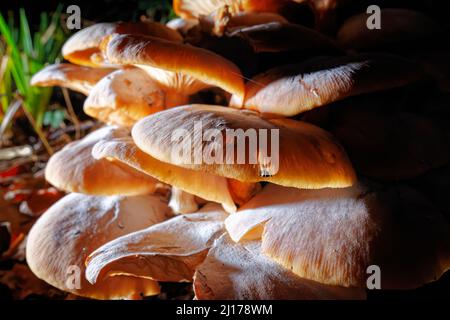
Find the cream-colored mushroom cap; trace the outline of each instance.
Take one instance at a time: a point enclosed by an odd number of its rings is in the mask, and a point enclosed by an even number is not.
[[[31,79],[31,85],[36,86],[43,87],[56,86],[65,87],[83,94],[88,95],[92,88],[94,86],[103,78],[113,71],[115,70],[111,68],[92,68],[64,63],[47,66],[35,74]]]
[[[250,241],[239,244],[233,242],[226,233],[214,243],[203,263],[198,266],[194,278],[194,290],[196,299],[201,300],[310,300],[365,299],[365,289],[346,288],[327,285],[301,278],[262,254],[260,241]]]
[[[299,188],[315,189],[329,187],[350,187],[356,180],[355,174],[345,152],[332,136],[323,130],[307,123],[286,119],[263,119],[257,113],[210,105],[189,105],[163,111],[141,120],[132,128],[132,135],[135,143],[142,151],[163,162],[202,172],[246,182],[266,181]],[[254,135],[253,143],[243,143],[246,134]],[[188,135],[181,140],[173,135],[184,132]],[[206,137],[210,131],[216,135],[214,139]],[[205,159],[205,155],[213,155],[213,159]],[[264,137],[267,141],[266,149],[263,142]],[[196,154],[203,158],[195,160]],[[181,148],[184,155],[178,155]],[[201,145],[201,151],[197,150]]]
[[[131,127],[138,120],[153,113],[160,111],[175,104],[186,102],[187,98],[180,95],[172,95],[163,91],[156,81],[155,81],[144,71],[138,68],[131,67],[115,71],[104,78],[94,86],[84,104],[84,111],[91,116],[109,124],[115,124],[120,126]]]
[[[45,176],[48,182],[60,189],[69,192],[77,192],[95,195],[135,195],[151,193],[155,191],[160,183],[156,180],[128,166],[118,163],[112,163],[104,159],[100,160],[94,159],[91,154],[93,146],[100,140],[109,137],[123,137],[129,135],[128,130],[111,127],[104,127],[88,135],[81,140],[70,143],[61,150],[54,154],[48,161],[45,172]]]
[[[90,196],[79,194],[69,194],[57,202],[41,216],[32,228],[28,236],[26,251],[27,263],[36,276],[61,290],[70,292],[77,295],[98,299],[138,299],[144,296],[159,294],[159,286],[157,282],[147,279],[142,279],[120,275],[99,281],[94,286],[85,279],[85,260],[90,253],[107,242],[119,237],[161,222],[169,217],[170,211],[166,203],[156,196],[146,196],[126,197],[114,196],[108,197]]]
[[[238,67],[226,59],[208,50],[157,38],[139,35],[121,34],[115,34],[105,38],[102,42],[101,47],[103,54],[110,63],[135,65],[141,67],[148,72],[151,76],[168,90],[173,90],[185,95],[189,95],[207,87],[216,86],[237,96],[243,96],[244,86],[242,74]]]
[[[216,175],[200,172],[184,168],[160,161],[145,153],[138,148],[130,137],[120,138],[107,138],[98,141],[92,151],[93,156],[97,159],[104,161],[112,160],[115,163],[122,163],[163,182],[184,191],[209,201],[221,203],[228,212],[234,212],[236,207],[228,186],[227,179]]]
[[[96,283],[108,277],[123,274],[139,277],[143,277],[161,281],[177,282],[182,281],[191,281],[196,267],[203,261],[214,240],[224,233],[223,221],[227,215],[219,205],[208,203],[199,212],[186,215],[181,215],[164,222],[152,226],[144,230],[130,234],[112,241],[99,248],[90,255],[87,261],[86,277],[92,283]]]
[[[302,190],[268,184],[265,189],[246,204],[236,213],[229,216],[224,224],[234,241],[254,240],[262,239],[261,251],[266,255],[301,277],[326,284],[366,288],[368,276],[367,271],[368,267],[374,265],[381,269],[381,289],[405,289],[414,288],[437,279],[450,267],[450,228],[440,213],[431,204],[412,189],[400,187],[381,191],[360,185],[344,189]]]
[[[421,78],[422,74],[419,69],[414,63],[399,57],[387,55],[360,55],[326,59],[315,59],[295,65],[277,67],[255,77],[246,84],[245,99],[243,103],[239,96],[233,97],[230,103],[232,107],[254,110],[264,113],[285,116],[293,116],[305,111],[331,103],[355,95],[398,87],[411,83]]]
[[[85,28],[72,35],[65,43],[62,49],[62,53],[64,58],[75,64],[98,67],[105,64],[100,52],[99,47],[101,40],[106,36],[115,33],[145,34],[177,42],[181,42],[183,37],[176,31],[167,27],[163,24],[150,21],[144,21],[135,23],[127,22],[99,23]]]

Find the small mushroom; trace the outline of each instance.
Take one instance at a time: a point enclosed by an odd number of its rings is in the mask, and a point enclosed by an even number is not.
[[[31,79],[31,85],[40,87],[57,86],[65,87],[83,94],[87,95],[98,82],[109,74],[115,70],[111,68],[93,68],[64,63],[47,66],[35,74]]]
[[[270,184],[237,212],[229,216],[225,222],[227,230],[234,241],[238,242],[262,239],[261,251],[266,255],[301,277],[319,282],[324,284],[365,288],[368,275],[367,268],[373,264],[381,269],[381,289],[410,289],[438,279],[450,266],[450,228],[439,211],[418,193],[408,187],[395,187],[385,190],[360,184],[350,188],[342,189],[306,190],[287,188]]]
[[[84,104],[84,111],[91,116],[109,124],[114,124],[127,127],[131,127],[137,120],[171,106],[183,104],[187,103],[187,97],[179,95],[175,93],[165,92],[160,88],[159,84],[155,81],[144,71],[138,68],[129,67],[113,72],[104,78],[94,86]]]
[[[305,111],[331,103],[354,95],[393,88],[405,85],[418,80],[422,78],[422,73],[415,63],[396,56],[377,54],[372,54],[325,59],[325,58],[314,59],[295,65],[289,65],[272,69],[255,77],[247,83],[245,93],[245,101],[241,100],[239,96],[232,97],[230,105],[237,108],[243,108],[258,111],[262,113],[285,116],[293,116]]]
[[[195,196],[180,189],[176,187],[172,187],[171,197],[169,202],[169,206],[175,214],[185,214],[192,213],[198,211],[199,207]]]
[[[193,170],[251,183],[266,181],[286,186],[291,186],[299,188],[314,189],[330,187],[335,188],[351,186],[356,180],[356,176],[344,150],[329,133],[319,128],[303,122],[286,119],[263,119],[258,113],[229,108],[207,105],[190,105],[166,110],[140,120],[132,129],[132,136],[136,144],[142,151],[163,162]],[[190,145],[187,144],[185,157],[180,157],[175,151],[180,142],[171,138],[174,130],[183,130],[193,135]],[[188,161],[188,157],[198,153],[198,146],[201,146],[201,156],[208,152],[216,154],[213,163]],[[241,139],[249,131],[254,133],[258,146],[251,146],[249,142],[243,145],[244,149],[240,150],[239,135]],[[219,131],[222,144],[214,139],[208,139],[203,136],[209,129]],[[266,134],[267,144],[265,149],[258,137],[261,133]],[[272,142],[272,133],[279,133],[279,141],[274,137]],[[274,149],[269,160],[269,150],[273,144]],[[245,159],[239,160],[238,155],[244,155]],[[189,138],[180,143],[189,143]],[[201,123],[200,131],[195,129]],[[226,150],[233,148],[233,152]],[[275,150],[277,144],[279,149]]]
[[[262,254],[261,253],[261,241],[250,241],[239,244],[235,243],[226,234],[215,241],[204,262],[197,267],[194,277],[194,290],[197,300],[310,300],[365,299],[365,289],[347,288],[327,285],[301,278]]]
[[[142,68],[147,72],[167,90],[173,90],[182,95],[190,95],[208,87],[216,86],[237,96],[243,96],[244,84],[241,72],[238,67],[226,59],[210,51],[188,45],[147,36],[114,34],[105,38],[101,45],[102,52],[109,62],[113,63],[134,65]]]
[[[198,212],[187,215],[180,215],[167,221],[154,225],[146,229],[122,237],[108,243],[94,251],[87,260],[86,278],[92,283],[96,283],[109,277],[124,274],[136,277],[142,277],[160,281],[178,282],[183,281],[191,281],[196,267],[203,261],[214,240],[220,236],[224,230],[223,221],[227,215],[218,205],[209,203]]]
[[[100,281],[93,285],[86,280],[84,275],[85,267],[85,260],[89,254],[107,242],[119,237],[164,221],[169,217],[170,211],[166,203],[156,196],[121,197],[117,196],[107,197],[91,196],[79,194],[69,194],[57,202],[41,216],[31,229],[27,240],[26,255],[28,264],[35,275],[60,290],[67,291],[80,296],[98,299],[138,299],[144,296],[159,294],[159,284],[152,280],[120,275]]]
[[[135,195],[151,193],[155,191],[160,184],[157,180],[150,177],[132,168],[119,163],[113,163],[105,159],[101,160],[94,159],[91,153],[94,146],[97,142],[108,137],[123,137],[128,135],[128,131],[124,129],[120,129],[113,127],[104,127],[88,135],[81,140],[70,143],[51,157],[48,162],[45,171],[45,177],[51,184],[60,189],[69,192],[77,192],[95,195]]]
[[[364,13],[354,16],[344,22],[337,35],[337,41],[339,45],[348,50],[363,51],[386,49],[393,47],[398,49],[411,48],[411,46],[418,48],[423,48],[423,41],[438,31],[437,24],[431,19],[422,13],[404,9],[388,8],[381,10],[380,19],[381,29],[369,29],[367,26],[368,14]]]
[[[181,34],[183,35],[187,35],[191,29],[197,26],[198,25],[198,21],[194,19],[175,18],[166,23],[166,26],[172,29],[177,31]]]
[[[125,34],[125,33],[149,35],[171,41],[178,42],[182,42],[182,37],[177,31],[167,27],[163,24],[150,21],[142,21],[135,23],[124,22],[104,23],[98,23],[83,29],[77,32],[66,41],[62,49],[62,53],[64,58],[75,64],[94,67],[98,67],[105,64],[99,48],[99,46],[103,38],[114,33]]]

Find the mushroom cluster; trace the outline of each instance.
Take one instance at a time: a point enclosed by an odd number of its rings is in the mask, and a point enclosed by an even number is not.
[[[448,131],[436,118],[436,111],[417,106],[408,108],[405,96],[420,85],[447,90],[432,58],[422,53],[415,40],[434,36],[438,24],[423,14],[405,9],[382,9],[380,30],[367,30],[365,14],[353,16],[339,26],[339,10],[353,1],[174,0],[174,8],[179,17],[166,25],[152,21],[104,23],[95,24],[75,33],[65,44],[62,55],[69,62],[48,66],[31,78],[35,86],[63,86],[85,94],[84,112],[106,125],[55,153],[47,164],[45,175],[50,184],[69,193],[42,215],[29,234],[26,252],[28,265],[37,276],[57,288],[84,297],[100,299],[135,299],[160,293],[160,282],[192,282],[196,299],[365,299],[370,267],[379,267],[381,289],[412,289],[435,280],[450,268],[450,227],[441,210],[407,182],[447,163],[450,158]],[[175,131],[194,133],[197,122],[223,136],[230,131],[277,132],[277,169],[248,144],[234,153],[234,157],[243,156],[245,162],[184,162],[174,154],[178,142],[172,138]],[[202,139],[187,147],[189,152],[198,147],[209,151],[218,145],[215,139]],[[304,12],[313,13],[315,29],[304,25]]]

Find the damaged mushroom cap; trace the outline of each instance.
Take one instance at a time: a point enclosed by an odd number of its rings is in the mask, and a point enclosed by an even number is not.
[[[423,40],[437,31],[438,27],[436,23],[422,13],[404,9],[387,8],[381,10],[380,17],[381,29],[368,29],[367,24],[368,15],[363,13],[350,18],[346,21],[340,29],[337,35],[337,41],[339,45],[346,49],[350,49],[358,51],[372,50],[378,48],[383,48],[391,46],[401,46],[406,47],[405,43],[411,44],[416,40],[418,46],[423,47]]]
[[[330,134],[319,128],[303,122],[286,119],[277,119],[267,120],[260,117],[257,113],[229,108],[209,105],[189,105],[163,111],[141,120],[132,128],[132,135],[135,143],[141,150],[160,161],[178,166],[245,182],[253,182],[266,181],[282,185],[303,188],[347,187],[352,185],[357,180],[352,166],[342,148]],[[173,137],[174,133],[187,133],[181,142]],[[201,160],[194,160],[196,154],[200,154]],[[250,143],[245,142],[253,136],[254,141]],[[179,149],[183,149],[183,155],[179,155]]]
[[[84,111],[91,116],[109,124],[116,124],[121,126],[130,127],[138,120],[153,113],[160,111],[175,104],[181,103],[182,104],[187,101],[186,97],[168,92],[164,92],[156,82],[144,71],[138,68],[125,68],[114,72],[110,74],[94,86],[84,104]]]
[[[137,147],[131,138],[127,137],[104,139],[97,142],[92,151],[92,155],[97,159],[104,161],[112,160],[112,163],[122,163],[163,182],[186,192],[207,200],[214,202],[221,203],[228,213],[236,211],[236,206],[234,202],[227,183],[227,179],[212,174],[204,173],[188,169],[162,162],[143,152]]]
[[[241,1],[233,0],[173,0],[173,8],[176,14],[181,17],[187,19],[200,18],[198,17],[208,15],[225,6],[229,6],[231,11],[234,13],[245,12],[277,12],[289,1],[283,0],[245,0]]]
[[[148,35],[176,42],[182,42],[182,37],[177,31],[157,22],[147,21],[133,23],[129,22],[99,23],[85,28],[77,32],[66,41],[62,49],[62,53],[64,58],[75,64],[97,67],[105,64],[100,51],[99,47],[102,40],[105,36],[115,33],[123,34],[127,33],[134,34],[141,34]]]
[[[88,95],[92,88],[94,86],[103,78],[115,70],[111,68],[93,68],[64,63],[47,66],[32,76],[30,84],[34,86],[44,87],[57,86],[68,88],[86,95]]]
[[[135,65],[143,68],[157,81],[167,89],[173,90],[185,95],[189,95],[208,87],[215,86],[219,87],[226,91],[236,95],[242,97],[244,92],[244,84],[242,74],[238,67],[226,59],[210,51],[184,44],[172,42],[158,38],[138,35],[127,35],[116,34],[104,38],[101,47],[103,53],[109,62],[113,63]]]
[[[396,56],[376,54],[363,55],[332,58],[328,59],[324,58],[314,59],[295,65],[289,65],[272,69],[255,77],[247,83],[244,103],[239,96],[231,97],[230,106],[254,110],[264,113],[285,116],[293,116],[305,111],[331,103],[352,96],[402,86],[418,80],[422,78],[422,73],[417,64]]]
[[[99,281],[94,286],[86,280],[84,275],[85,267],[85,260],[89,254],[102,245],[116,238],[161,222],[169,217],[170,211],[166,203],[156,196],[123,197],[119,196],[103,197],[78,194],[69,194],[56,203],[42,215],[32,228],[28,236],[26,251],[27,262],[35,275],[58,289],[82,296],[97,299],[138,299],[144,296],[159,294],[159,284],[152,280],[120,275]]]
[[[54,154],[49,160],[46,167],[45,174],[46,180],[59,189],[69,192],[77,192],[95,195],[135,195],[152,193],[161,185],[157,180],[134,169],[119,163],[112,163],[106,159],[100,160],[94,159],[91,154],[93,146],[100,140],[110,137],[123,137],[128,135],[128,130],[111,127],[104,127],[88,135],[81,140],[70,143],[61,150]]]
[[[260,241],[251,241],[240,244],[234,242],[225,234],[215,242],[203,263],[198,266],[194,278],[194,290],[196,299],[201,300],[310,300],[365,299],[365,289],[347,288],[326,285],[299,277],[262,254]]]
[[[181,281],[191,281],[196,267],[203,261],[211,245],[224,231],[223,221],[227,215],[218,204],[208,203],[199,212],[186,215],[180,215],[162,223],[156,224],[146,229],[122,237],[105,244],[92,253],[87,260],[86,278],[93,284],[116,275],[128,275],[136,277],[142,277],[160,281],[176,282]]]
[[[372,265],[379,266],[382,272],[381,289],[410,289],[438,279],[450,266],[450,229],[440,212],[419,194],[412,189],[405,187],[396,187],[385,190],[379,190],[360,185],[344,189],[304,190],[282,187],[270,184],[237,212],[226,219],[226,227],[234,241],[254,240],[261,239],[263,253],[301,277],[326,284],[357,287],[365,287],[367,279],[367,268]]]

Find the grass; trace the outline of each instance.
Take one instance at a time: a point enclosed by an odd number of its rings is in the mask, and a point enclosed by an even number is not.
[[[60,50],[67,36],[61,25],[60,21],[62,6],[58,6],[55,12],[50,15],[45,12],[40,14],[40,23],[36,32],[31,31],[25,11],[20,8],[18,21],[15,21],[13,14],[9,12],[6,18],[0,13],[0,55],[1,59],[0,68],[0,102],[2,121],[13,119],[8,113],[17,100],[21,101],[26,115],[31,117],[31,121],[38,134],[43,124],[48,124],[49,119],[61,119],[60,115],[56,117],[48,114],[48,109],[53,88],[41,88],[30,86],[30,80],[32,75],[40,70],[47,64],[56,62],[60,57]],[[1,127],[5,127],[4,122]]]

